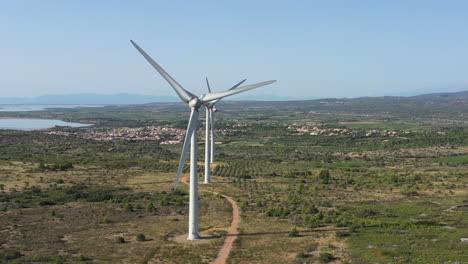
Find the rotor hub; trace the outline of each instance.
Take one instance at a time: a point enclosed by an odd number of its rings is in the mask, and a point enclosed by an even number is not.
[[[198,99],[200,98],[195,97],[193,98],[191,98],[188,103],[190,107],[196,110],[198,110],[202,104],[202,102]]]

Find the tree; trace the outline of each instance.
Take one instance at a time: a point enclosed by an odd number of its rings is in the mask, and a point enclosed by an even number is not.
[[[319,211],[316,207],[315,205],[311,204],[307,209],[307,213],[311,214],[315,214],[319,212]]]
[[[274,216],[275,212],[274,208],[270,207],[268,207],[265,213],[266,215],[270,217],[273,216]]]
[[[328,253],[321,253],[319,257],[319,261],[321,261],[323,263],[328,263],[334,260],[335,260],[335,258],[332,254]]]
[[[146,239],[145,235],[142,233],[138,233],[136,236],[136,240],[139,241],[145,241]]]
[[[156,212],[156,208],[155,208],[153,203],[151,202],[147,205],[146,210],[148,213],[154,213]]]
[[[318,176],[321,182],[321,183],[326,184],[328,184],[330,180],[330,174],[328,169],[322,169],[319,173],[319,175]]]
[[[125,207],[125,210],[129,212],[133,212],[134,211],[133,207],[131,203],[126,203],[124,209]]]
[[[289,232],[288,236],[291,237],[298,237],[300,236],[298,231],[296,227],[295,227]]]

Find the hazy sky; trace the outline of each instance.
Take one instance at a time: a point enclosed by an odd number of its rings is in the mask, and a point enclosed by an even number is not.
[[[226,89],[243,78],[247,78],[249,83],[277,79],[278,83],[250,93],[254,94],[271,94],[293,96],[358,96],[400,92],[440,85],[468,85],[468,1],[272,1],[46,1],[0,0],[0,97],[15,96],[35,96],[47,94],[100,93],[104,94],[127,93],[163,95],[176,95],[169,86],[130,44],[129,39],[133,39],[187,89],[199,94],[205,92],[204,76],[210,77],[214,91]]]

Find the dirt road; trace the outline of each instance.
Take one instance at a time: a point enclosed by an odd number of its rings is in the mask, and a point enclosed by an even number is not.
[[[230,197],[226,195],[220,194],[222,196],[231,204],[233,211],[233,216],[232,221],[230,226],[227,230],[227,235],[223,245],[219,251],[217,257],[210,264],[224,264],[228,258],[234,241],[237,237],[238,233],[238,228],[241,220],[239,207],[235,201]],[[183,177],[181,181],[185,184],[189,185],[188,176]],[[199,191],[209,192],[216,195],[219,193],[199,188]]]

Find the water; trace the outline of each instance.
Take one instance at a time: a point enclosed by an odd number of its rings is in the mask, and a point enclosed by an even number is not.
[[[0,104],[0,111],[5,112],[10,112],[31,111],[39,111],[51,108],[66,108],[85,107],[101,107],[105,105],[46,105],[48,104],[43,105],[39,105],[19,104]]]
[[[91,124],[86,124],[66,122],[60,120],[42,119],[28,119],[7,118],[3,119],[0,119],[0,129],[26,130],[30,130],[43,129],[50,128],[56,126],[82,127],[91,126]]]

